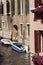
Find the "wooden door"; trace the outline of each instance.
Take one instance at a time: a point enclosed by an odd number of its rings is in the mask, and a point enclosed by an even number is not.
[[[39,31],[34,31],[34,35],[35,41],[35,51],[36,53],[41,51],[41,35]]]

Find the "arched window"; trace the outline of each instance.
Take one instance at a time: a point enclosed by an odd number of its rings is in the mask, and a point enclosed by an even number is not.
[[[18,26],[17,25],[13,25],[13,27],[17,30],[18,30]]]

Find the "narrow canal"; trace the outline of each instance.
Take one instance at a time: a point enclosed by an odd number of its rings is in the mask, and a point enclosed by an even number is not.
[[[30,65],[29,62],[29,54],[23,53],[19,53],[13,50],[12,50],[11,46],[7,46],[3,45],[0,43],[0,65]]]

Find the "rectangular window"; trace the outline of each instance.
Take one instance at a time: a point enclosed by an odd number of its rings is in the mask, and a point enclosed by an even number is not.
[[[21,15],[22,15],[23,11],[23,0],[17,0],[18,2],[18,14]]]
[[[15,0],[11,0],[11,11],[12,15],[15,15]]]
[[[35,7],[40,6],[38,5],[43,5],[43,0],[35,0]]]
[[[4,12],[4,8],[3,10],[4,5],[1,1],[1,12],[3,16]]]
[[[28,14],[29,14],[29,0],[25,0],[25,13]]]
[[[6,0],[7,12],[7,16],[9,14],[10,10],[10,5],[9,7],[10,4],[8,0]]]
[[[27,24],[28,36],[30,35],[30,24]]]
[[[4,15],[3,14],[3,10],[4,12],[3,8],[4,6],[2,2],[0,4],[0,14]]]
[[[20,24],[21,31],[21,35],[22,35],[23,29],[23,24]]]

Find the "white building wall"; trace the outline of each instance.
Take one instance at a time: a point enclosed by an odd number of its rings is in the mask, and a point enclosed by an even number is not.
[[[34,52],[34,35],[33,24],[34,15],[31,11],[32,8],[34,8],[34,0],[29,0],[30,10],[30,18],[29,16],[30,23],[30,51],[33,52]]]

